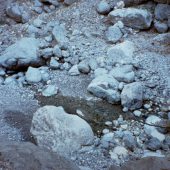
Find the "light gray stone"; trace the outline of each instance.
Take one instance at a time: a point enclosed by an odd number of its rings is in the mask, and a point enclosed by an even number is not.
[[[27,82],[30,83],[37,83],[41,81],[42,79],[41,73],[39,69],[37,68],[29,67],[25,75],[26,79]]]
[[[69,75],[74,76],[81,74],[80,73],[78,69],[78,65],[74,65],[74,67],[73,65],[69,71]]]
[[[123,34],[118,26],[114,25],[115,26],[111,26],[107,29],[106,33],[106,37],[107,41],[111,43],[115,43],[119,41],[123,35]]]
[[[120,100],[120,93],[116,90],[118,90],[119,82],[111,76],[107,75],[103,75],[96,77],[89,85],[87,89],[88,91],[97,97],[105,99],[110,103],[114,104],[115,103],[119,102]]]
[[[133,62],[133,54],[135,50],[135,47],[133,43],[129,41],[123,41],[125,42],[121,43],[109,48],[107,52],[107,57],[108,55],[107,62],[110,63],[112,65],[114,65],[118,63],[123,64],[132,64]]]
[[[141,107],[143,103],[143,87],[140,82],[136,82],[132,83],[129,84],[125,85],[124,86],[124,87],[121,94],[121,103],[123,107],[127,107],[128,109],[133,110],[137,109]]]
[[[42,94],[43,96],[48,97],[56,95],[58,92],[58,87],[54,85],[48,85],[47,88],[46,86],[44,90],[43,88]]]
[[[159,33],[164,33],[168,31],[168,25],[165,23],[157,21],[155,21],[154,26]]]
[[[101,0],[97,5],[97,12],[100,14],[108,14],[109,13],[111,9],[110,10],[110,5],[108,4],[106,0]]]
[[[50,68],[53,69],[59,69],[60,68],[60,64],[56,59],[52,57],[50,61]]]
[[[84,60],[85,61],[81,61],[78,65],[78,68],[80,72],[87,74],[90,72],[90,68],[88,62]]]
[[[91,128],[88,123],[76,115],[73,115],[66,113],[62,107],[49,106],[45,106],[41,108],[36,112],[34,114],[32,122],[31,131],[38,145],[42,147],[47,148],[64,156],[68,157],[70,156],[72,152],[74,152],[78,151],[81,147],[90,145],[93,143],[94,137],[93,132]]]
[[[37,39],[33,38],[22,38],[22,39],[18,41],[14,44],[8,47],[0,57],[0,66],[2,66],[9,69],[17,69],[34,65],[35,66],[37,66],[42,65],[42,61],[39,57],[38,54],[39,42]]]
[[[132,28],[139,29],[146,29],[150,27],[151,25],[152,20],[152,16],[151,13],[146,10],[142,9],[132,8],[124,8],[122,9],[118,9],[114,10],[109,13],[109,16],[112,22],[114,23],[118,21],[122,21],[124,25]]]
[[[133,66],[131,65],[123,65],[121,66],[115,67],[111,70],[109,74],[111,75],[120,82],[130,83],[134,81],[135,77],[135,74],[133,70]]]

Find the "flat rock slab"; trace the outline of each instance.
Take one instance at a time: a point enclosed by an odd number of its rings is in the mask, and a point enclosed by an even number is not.
[[[79,168],[70,161],[58,155],[47,150],[44,150],[38,147],[37,146],[27,142],[26,143],[6,142],[0,142],[0,167],[4,170],[53,170],[79,170]]]

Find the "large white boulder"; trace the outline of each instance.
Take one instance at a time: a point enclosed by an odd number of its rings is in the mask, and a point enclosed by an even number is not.
[[[109,16],[112,22],[114,23],[118,21],[122,21],[124,25],[132,28],[139,29],[146,29],[150,27],[152,22],[152,16],[150,12],[146,10],[142,9],[132,8],[125,8],[121,9],[118,9],[114,10],[109,13]]]
[[[34,114],[32,122],[31,130],[30,130],[36,141],[38,145],[42,147],[47,148],[64,156],[68,157],[72,152],[76,152],[77,151],[83,146],[91,145],[93,142],[94,137],[93,132],[90,126],[87,122],[76,115],[72,115],[65,112],[63,108],[64,107],[47,106],[45,106],[37,110]]]

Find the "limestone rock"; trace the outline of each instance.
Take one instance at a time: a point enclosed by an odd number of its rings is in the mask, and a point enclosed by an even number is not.
[[[77,151],[83,146],[91,145],[93,141],[94,137],[92,130],[88,123],[76,115],[73,115],[66,113],[62,107],[49,106],[45,106],[41,108],[36,112],[34,114],[32,122],[31,131],[38,145],[51,150],[65,156],[69,156],[72,152],[76,152]]]

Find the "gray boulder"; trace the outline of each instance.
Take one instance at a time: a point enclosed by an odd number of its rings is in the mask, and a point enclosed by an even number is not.
[[[125,42],[121,43],[109,48],[107,52],[107,61],[109,65],[114,65],[118,63],[123,64],[132,64],[133,62],[133,54],[135,50],[135,47],[133,43],[129,41],[123,41]]]
[[[127,26],[136,29],[148,29],[151,25],[152,20],[152,16],[151,13],[146,10],[142,9],[128,8],[122,8],[124,9],[119,9],[113,10],[113,11],[109,13],[109,17],[112,22],[114,23],[118,21],[122,21],[126,27]]]
[[[128,109],[133,110],[137,109],[141,107],[143,102],[143,87],[140,82],[136,82],[132,83],[129,84],[125,85],[124,86],[124,87],[121,94],[121,103],[123,107],[127,107]]]
[[[104,15],[109,13],[111,9],[109,4],[108,4],[106,0],[101,0],[97,5],[97,12],[100,14],[104,14]]]
[[[124,82],[128,83],[133,82],[135,78],[135,74],[133,70],[133,66],[131,65],[121,65],[123,66],[115,67],[111,70],[109,74],[113,76],[114,78],[120,82]]]
[[[106,34],[106,38],[108,42],[115,43],[120,40],[123,35],[123,34],[118,26],[114,25],[115,26],[111,26],[107,29]]]
[[[154,151],[159,150],[160,149],[162,145],[160,141],[161,140],[159,140],[156,138],[152,138],[150,139],[146,142],[145,143],[145,144],[147,148],[148,149]]]
[[[4,141],[6,142],[0,142],[0,152],[1,154],[0,159],[0,163],[1,169],[6,170],[79,170],[79,169],[75,164],[63,157],[57,154],[44,149],[40,148],[33,144],[28,142],[22,142],[24,143],[18,142],[10,142]]]
[[[97,77],[96,77],[89,85],[87,89],[88,91],[97,97],[105,99],[110,103],[114,104],[115,103],[119,102],[120,100],[120,93],[118,91],[119,82],[111,76],[109,75],[102,75]]]
[[[30,130],[36,141],[38,145],[42,147],[47,148],[64,156],[68,157],[73,152],[74,152],[78,151],[81,147],[89,145],[91,145],[93,142],[94,137],[93,132],[91,128],[88,123],[76,115],[73,115],[66,113],[62,107],[48,106],[44,106],[36,111],[33,116],[31,130]]]
[[[25,75],[26,79],[28,83],[37,83],[41,81],[42,79],[41,73],[39,69],[37,68],[29,67]]]
[[[8,47],[0,57],[0,66],[2,66],[8,69],[13,69],[11,70],[19,69],[24,67],[33,66],[38,66],[42,65],[43,61],[39,58],[38,54],[38,50],[39,42],[37,39],[33,38],[22,38],[22,39],[18,41],[14,44]]]
[[[157,4],[157,5],[155,9],[155,13],[154,11],[155,17],[158,21],[159,20],[163,21],[164,20],[168,20],[169,17],[170,19],[170,5],[166,4]]]

